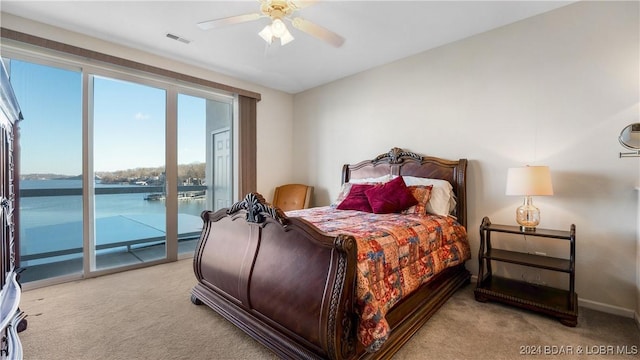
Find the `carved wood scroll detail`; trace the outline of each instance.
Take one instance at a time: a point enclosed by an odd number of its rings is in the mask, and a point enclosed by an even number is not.
[[[339,254],[336,281],[332,290],[328,326],[329,334],[335,334],[338,316],[338,312],[343,311],[340,315],[342,319],[341,325],[343,330],[341,336],[342,349],[336,349],[333,336],[329,336],[329,353],[333,354],[339,351],[343,358],[349,358],[355,351],[354,332],[355,328],[353,327],[354,323],[351,317],[353,313],[352,305],[348,300],[352,298],[349,296],[344,309],[339,309],[340,298],[343,294],[347,271],[348,254],[355,251],[356,244],[353,236],[341,234],[336,237],[334,241],[335,248],[344,251]]]
[[[398,147],[394,147],[387,153],[381,154],[371,161],[374,163],[388,159],[388,163],[393,164],[399,164],[403,162],[405,157],[411,158],[418,161],[422,161],[423,157],[415,153],[406,151]]]
[[[267,202],[262,195],[256,192],[253,192],[246,195],[244,199],[232,205],[232,207],[227,210],[227,215],[232,215],[241,210],[246,210],[246,218],[247,222],[256,223],[260,224],[265,222],[268,216],[279,222],[282,226],[288,224],[288,218],[280,208],[274,207]]]

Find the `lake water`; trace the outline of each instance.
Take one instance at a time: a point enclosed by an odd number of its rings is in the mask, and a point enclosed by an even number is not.
[[[73,195],[69,196],[20,196],[20,231],[21,255],[40,254],[60,250],[82,247],[82,195]],[[101,244],[164,236],[165,226],[165,200],[148,201],[144,198],[152,192],[132,193],[99,195],[95,196],[96,244]],[[178,202],[179,226],[178,233],[192,233],[200,229],[202,223],[199,216],[206,206],[206,199],[182,200]],[[81,180],[22,180],[20,184],[20,190],[39,189],[81,189]],[[106,187],[114,189],[136,187],[142,190],[142,186],[136,185],[96,184],[96,187]]]
[[[82,196],[48,196],[20,197],[21,227],[30,227],[63,223],[69,221],[75,221],[82,220]],[[144,193],[98,195],[95,199],[95,217],[106,217],[120,214],[124,212],[132,214],[165,214],[165,201],[148,201],[143,198],[152,192]],[[20,184],[20,190],[37,189],[81,189],[81,180],[22,180]],[[199,200],[180,201],[178,205],[178,212],[198,216],[205,208],[206,203],[203,199]],[[96,184],[96,187],[121,188],[132,187],[141,188],[141,186],[135,185]]]

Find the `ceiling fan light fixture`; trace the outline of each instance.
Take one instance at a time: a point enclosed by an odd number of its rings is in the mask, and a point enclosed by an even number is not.
[[[289,31],[284,22],[280,19],[274,19],[272,24],[266,26],[259,34],[268,44],[272,44],[273,38],[280,38],[281,45],[285,45],[290,42],[294,40],[294,38]]]
[[[269,45],[273,43],[275,37],[280,39],[281,46],[295,40],[285,23],[285,20],[291,22],[291,25],[302,32],[326,42],[335,47],[341,47],[346,39],[339,35],[314,23],[298,17],[292,17],[293,13],[318,1],[319,0],[258,0],[260,3],[260,12],[234,16],[200,22],[197,24],[201,29],[206,30],[256,20],[263,18],[268,18],[272,21],[258,33]]]

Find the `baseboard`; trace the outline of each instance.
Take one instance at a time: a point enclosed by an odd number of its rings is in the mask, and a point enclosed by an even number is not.
[[[634,310],[621,307],[617,306],[580,298],[578,299],[579,306],[611,314],[633,319],[635,318],[638,322],[638,317]]]
[[[617,306],[594,301],[578,297],[578,302],[579,306],[619,316],[627,318],[635,319],[637,325],[640,327],[640,314],[633,310]],[[472,285],[477,282],[477,275],[472,275],[471,280]]]
[[[23,291],[27,291],[39,288],[75,281],[82,280],[83,278],[81,273],[73,273],[75,274],[64,275],[56,277],[37,280],[32,281],[21,284]]]

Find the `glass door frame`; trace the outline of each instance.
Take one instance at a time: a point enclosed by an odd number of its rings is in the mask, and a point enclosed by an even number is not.
[[[167,96],[173,99],[171,105],[175,107],[175,111],[171,113],[167,110],[168,117],[176,117],[167,122],[167,146],[173,145],[167,148],[167,164],[172,161],[170,164],[175,167],[170,174],[168,166],[167,167],[167,180],[171,177],[172,181],[176,182],[178,178],[178,105],[178,99],[180,94],[229,104],[231,107],[231,120],[232,126],[230,127],[232,138],[232,180],[233,186],[232,199],[237,202],[238,196],[238,180],[239,170],[238,155],[239,128],[238,95],[227,95],[220,92],[215,92],[198,88],[184,84],[180,86],[174,86],[167,90]],[[169,234],[169,226],[172,225],[171,236],[176,236],[170,243],[167,238],[167,251],[169,254],[171,242],[171,251],[175,245],[176,258],[169,258],[175,260],[191,258],[192,256],[188,254],[179,254],[178,247],[178,193],[178,184],[176,183],[168,187],[174,194],[172,197],[172,203],[167,202],[167,208],[174,212],[167,211],[167,233]],[[210,159],[210,155],[206,153],[207,167],[209,167],[208,160]],[[207,204],[209,208],[213,209],[213,204]],[[207,133],[205,138],[210,139]]]
[[[172,154],[175,150],[175,136],[169,136],[175,128],[175,115],[176,105],[170,94],[173,89],[167,83],[113,70],[90,66],[83,66],[83,73],[82,105],[83,113],[83,244],[83,277],[87,278],[139,268],[177,260],[177,225],[175,221],[171,221],[171,211],[177,211],[177,193],[171,189],[169,178],[172,171],[177,172],[177,165],[172,163],[175,158]],[[165,90],[165,174],[166,207],[165,214],[165,256],[161,258],[140,263],[102,269],[98,269],[96,257],[95,200],[94,137],[94,77],[101,77]]]
[[[83,176],[84,188],[83,199],[85,220],[83,225],[84,237],[84,273],[83,277],[87,278],[139,268],[184,259],[191,258],[191,254],[179,254],[178,247],[178,136],[178,94],[201,97],[205,99],[228,103],[232,108],[232,120],[233,152],[237,154],[237,132],[239,121],[237,96],[227,95],[193,87],[186,84],[177,85],[144,77],[97,67],[85,66],[83,70],[83,150],[85,155],[83,159]],[[164,89],[166,94],[165,109],[165,186],[166,195],[165,228],[166,233],[165,244],[165,257],[143,263],[105,269],[96,269],[95,246],[95,204],[93,194],[95,194],[93,159],[93,76],[99,76]],[[233,178],[237,179],[238,169],[237,156],[233,156]],[[237,199],[237,186],[233,186],[233,199]]]
[[[82,88],[81,90],[83,93],[85,84],[82,79],[85,70],[83,65],[74,61],[69,61],[54,55],[49,56],[31,51],[27,49],[12,48],[8,49],[2,45],[2,58],[32,63],[41,66],[46,66],[69,71],[77,72],[81,74]],[[21,284],[24,291],[31,289],[84,278],[87,277],[84,273],[76,272],[51,278],[47,278],[27,283]],[[84,198],[85,186],[84,182],[82,183],[83,209],[82,220],[84,229]],[[84,133],[84,118],[81,120],[82,130]],[[83,152],[82,157],[83,162],[85,156]],[[22,229],[16,229],[16,231],[22,231]],[[84,248],[84,236],[83,238],[83,250]],[[84,111],[84,104],[83,107],[82,111]],[[24,239],[19,240],[24,242]],[[15,210],[20,211],[20,209]]]

